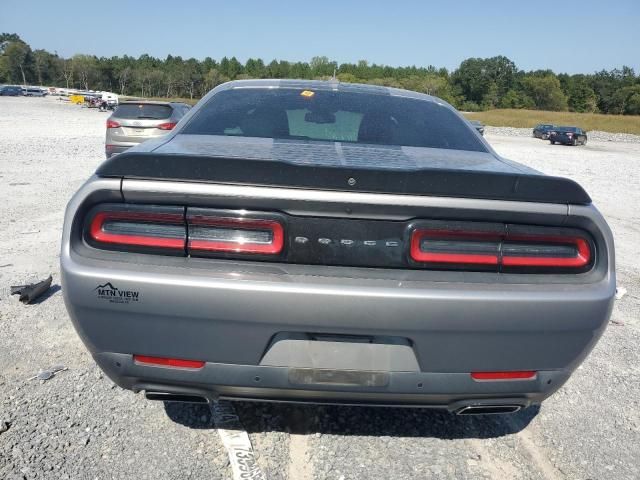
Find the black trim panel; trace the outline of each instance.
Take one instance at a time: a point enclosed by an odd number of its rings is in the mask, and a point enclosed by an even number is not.
[[[101,177],[110,177],[219,183],[344,191],[441,196],[567,204],[591,204],[591,199],[581,186],[569,179],[542,175],[518,174],[433,168],[420,170],[358,169],[343,167],[290,164],[286,162],[188,155],[162,154],[150,152],[126,152],[110,158],[101,164],[95,173]]]

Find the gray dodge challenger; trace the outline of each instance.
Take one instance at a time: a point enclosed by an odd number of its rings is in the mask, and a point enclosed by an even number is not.
[[[539,403],[561,387],[594,346],[608,323],[615,291],[614,248],[611,231],[585,191],[573,181],[544,174],[500,157],[457,111],[438,98],[399,89],[327,81],[249,80],[221,84],[198,103],[169,135],[142,144],[105,161],[70,201],[65,218],[61,256],[64,299],[74,326],[99,366],[118,385],[157,400],[207,402],[218,398],[441,408],[460,414],[508,413]]]

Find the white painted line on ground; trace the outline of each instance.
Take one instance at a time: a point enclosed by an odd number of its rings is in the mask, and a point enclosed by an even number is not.
[[[234,480],[266,480],[266,477],[258,465],[255,456],[248,434],[244,429],[234,408],[230,402],[224,401],[219,401],[211,404],[211,411],[213,420],[223,444],[227,451],[232,469]]]

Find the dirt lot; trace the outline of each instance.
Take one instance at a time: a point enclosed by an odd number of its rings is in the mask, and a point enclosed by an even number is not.
[[[117,388],[97,369],[74,331],[67,316],[59,287],[58,254],[64,207],[69,198],[102,160],[105,114],[46,99],[2,97],[0,107],[0,479],[64,478],[211,479],[232,478],[227,456],[207,407],[163,406]],[[259,464],[270,479],[502,478],[517,479],[635,479],[640,478],[640,227],[640,143],[591,142],[585,147],[550,146],[548,142],[500,134],[500,129],[489,129],[487,138],[500,154],[548,173],[571,177],[585,186],[613,228],[617,243],[618,283],[629,291],[616,305],[611,324],[594,351],[563,389],[539,409],[530,409],[511,416],[466,418],[420,410],[332,407],[297,407],[263,404],[237,403],[236,408],[258,455]],[[55,288],[38,304],[25,306],[9,295],[9,286],[45,276],[53,272]],[[69,368],[48,381],[27,380],[41,369],[61,363]]]

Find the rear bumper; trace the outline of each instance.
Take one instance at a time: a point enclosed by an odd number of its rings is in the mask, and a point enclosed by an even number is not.
[[[472,398],[515,398],[536,404],[557,389],[590,351],[605,328],[612,305],[614,287],[606,280],[590,285],[500,285],[480,283],[406,282],[321,276],[322,270],[315,267],[316,276],[292,274],[272,265],[231,265],[196,259],[174,259],[184,266],[136,266],[70,257],[62,257],[63,290],[68,311],[81,337],[99,364],[117,384],[130,389],[186,392],[201,391],[211,396],[318,401],[436,405],[445,406]],[[276,335],[293,336],[297,334],[404,338],[415,356],[417,372],[384,371],[389,382],[375,388],[360,385],[346,388],[323,384],[297,384],[289,379],[292,365],[261,365]],[[197,372],[133,364],[132,354],[207,361],[205,368]],[[480,382],[470,379],[470,371],[536,370],[539,374],[534,381]],[[130,298],[124,303],[99,296],[96,288],[108,282]],[[317,361],[320,366],[333,354],[329,349]]]
[[[569,145],[573,143],[574,139],[566,137],[549,137],[550,141],[565,145]]]
[[[129,390],[200,396],[211,400],[219,398],[308,403],[325,403],[431,407],[456,411],[467,405],[515,405],[524,408],[542,401],[562,386],[571,374],[565,371],[539,371],[534,379],[528,380],[495,382],[475,381],[467,374],[459,373],[403,372],[388,372],[386,385],[374,387],[350,385],[300,385],[292,382],[291,368],[283,367],[227,364],[207,362],[203,368],[194,371],[139,365],[134,362],[131,355],[104,352],[93,356],[97,363],[116,384]]]
[[[138,143],[132,143],[128,144],[105,144],[105,152],[107,159],[114,155],[125,152],[125,151],[134,146],[138,145]]]
[[[126,141],[116,140],[112,138],[110,134],[107,134],[105,145],[105,149],[106,157],[109,158],[114,155],[122,153],[148,140],[151,140],[159,137],[128,137]]]
[[[74,326],[97,362],[117,384],[129,389],[266,400],[413,405],[453,408],[461,402],[496,401],[523,404],[538,403],[555,391],[590,352],[607,325],[615,293],[613,238],[603,219],[594,208],[571,206],[570,226],[583,225],[599,240],[598,262],[594,271],[572,280],[562,276],[518,276],[492,273],[422,272],[387,269],[298,265],[91,251],[79,241],[72,243],[75,216],[83,216],[84,203],[119,201],[122,195],[118,179],[92,179],[70,203],[65,222],[61,254],[61,270],[64,299]],[[399,352],[406,358],[398,362],[395,353],[383,362],[376,356],[366,357],[366,349],[329,345],[314,349],[300,365],[301,354],[309,348],[287,350],[294,342],[283,344],[277,355],[270,355],[280,340],[310,339],[314,342],[337,339],[348,344],[374,343],[372,336],[388,347],[375,352]],[[299,368],[381,373],[377,381],[341,384],[326,381],[300,382]],[[204,361],[207,365],[196,371],[137,365],[132,356],[137,355]],[[515,371],[538,371],[533,380],[479,382],[470,378],[470,372]],[[205,197],[197,203],[221,200]],[[354,357],[336,354],[346,351]]]

